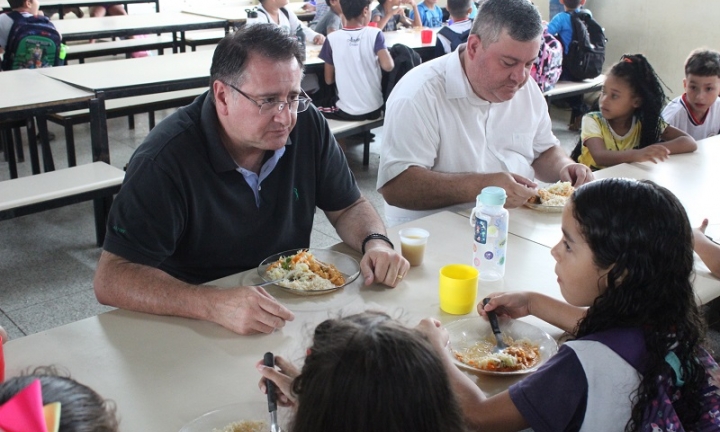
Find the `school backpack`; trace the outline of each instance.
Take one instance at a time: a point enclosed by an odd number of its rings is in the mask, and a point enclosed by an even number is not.
[[[676,377],[676,373],[671,373],[672,377],[663,375],[658,378],[658,394],[646,410],[644,416],[645,420],[636,430],[640,432],[686,432],[673,406],[673,402],[677,401],[681,396],[682,385],[681,377]],[[720,431],[720,389],[718,385],[720,381],[720,368],[709,353],[700,347],[697,358],[698,365],[704,369],[707,380],[706,385],[699,391],[703,394],[701,418],[692,430],[698,432]],[[644,350],[640,348],[640,344],[628,343],[627,332],[636,332],[636,329],[612,329],[587,336],[581,339],[597,341],[604,344],[637,370],[642,372],[643,366]],[[679,360],[672,352],[665,358],[673,370],[679,369]]]
[[[12,11],[7,14],[13,20],[13,24],[8,35],[4,58],[2,64],[2,70],[33,69],[57,66],[61,64],[60,56],[61,36],[47,17],[43,16],[26,16],[16,11]]]
[[[470,33],[470,29],[467,30],[459,34],[450,29],[448,26],[443,26],[438,32],[438,34],[444,36],[450,43],[451,52],[456,50],[459,45],[466,42],[468,38]],[[438,38],[436,41],[436,56],[441,56],[445,54],[444,48],[440,39]]]
[[[567,53],[564,58],[563,67],[568,73],[578,80],[594,78],[601,74],[605,58],[605,51],[607,39],[603,29],[592,17],[589,13],[581,11],[569,12],[573,29],[573,36],[570,42]]]
[[[544,28],[543,35],[543,39],[538,56],[532,66],[531,75],[539,86],[542,92],[552,89],[560,78],[563,67],[563,48],[561,43]]]

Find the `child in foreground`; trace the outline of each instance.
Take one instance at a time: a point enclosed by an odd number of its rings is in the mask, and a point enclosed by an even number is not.
[[[93,390],[69,377],[66,373],[62,373],[52,367],[38,367],[29,374],[11,378],[0,384],[0,405],[4,404],[14,396],[26,388],[36,380],[40,381],[42,392],[42,400],[44,405],[60,402],[59,432],[115,432],[119,430],[114,405],[105,400]]]
[[[661,82],[643,55],[623,55],[621,60],[613,66],[607,75],[602,89],[599,103],[600,111],[586,114],[582,119],[581,150],[578,161],[593,169],[599,169],[623,163],[650,161],[654,163],[666,160],[670,154],[694,152],[698,148],[695,140],[686,133],[666,123],[660,116],[663,105],[666,99]]]
[[[376,312],[367,312],[342,318],[325,320],[315,328],[312,346],[308,350],[304,365],[300,373],[290,362],[279,356],[274,357],[279,370],[263,366],[261,360],[256,367],[264,377],[259,384],[265,393],[264,378],[271,379],[278,387],[278,405],[295,407],[295,415],[289,430],[293,432],[465,432],[460,411],[441,361],[426,338],[417,330],[408,328],[384,314]]]
[[[587,431],[718,430],[720,419],[717,415],[720,392],[711,373],[717,373],[717,365],[701,345],[705,329],[693,290],[693,249],[692,230],[683,207],[670,191],[651,182],[611,178],[586,184],[575,191],[562,213],[562,240],[550,251],[557,262],[555,269],[564,301],[533,292],[492,293],[488,306],[478,305],[480,315],[492,310],[513,318],[533,315],[574,335],[577,339],[566,343],[537,371],[498,395],[487,398],[471,380],[454,366],[452,354],[445,347],[448,336],[437,321],[426,319],[420,325],[444,360],[469,425],[482,431],[516,431],[530,427],[536,431]]]
[[[689,134],[697,141],[720,133],[720,99],[718,95],[720,91],[720,53],[713,50],[700,49],[692,52],[685,63],[685,76],[683,80],[684,94],[672,100],[662,111],[662,116],[667,123]]]

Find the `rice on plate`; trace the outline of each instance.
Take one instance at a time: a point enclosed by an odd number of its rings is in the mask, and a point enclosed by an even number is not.
[[[345,280],[341,272],[333,265],[317,260],[312,253],[307,250],[302,250],[295,254],[287,256],[282,256],[268,267],[266,271],[266,277],[272,280],[279,280],[275,284],[288,288],[304,291],[318,291],[332,289],[343,285]]]

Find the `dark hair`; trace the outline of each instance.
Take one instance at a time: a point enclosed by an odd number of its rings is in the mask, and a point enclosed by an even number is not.
[[[449,12],[452,17],[466,17],[468,14],[467,10],[471,8],[471,0],[447,0],[447,8]]]
[[[15,9],[20,8],[24,6],[26,0],[8,0],[9,6],[10,4],[11,9]]]
[[[642,123],[639,149],[657,143],[660,139],[661,111],[667,100],[663,87],[664,85],[647,60],[642,54],[624,54],[619,62],[612,66],[608,74],[621,79],[628,83],[635,95],[641,99],[641,106],[635,110],[635,114]]]
[[[612,328],[634,327],[643,329],[647,351],[646,368],[634,397],[631,418],[626,426],[626,431],[636,431],[643,422],[645,410],[658,395],[658,376],[674,377],[672,370],[665,360],[666,355],[672,350],[679,358],[685,383],[681,389],[682,397],[673,405],[687,431],[701,418],[701,390],[705,382],[704,369],[697,363],[696,353],[705,332],[705,325],[696,302],[691,279],[693,275],[693,235],[686,213],[681,203],[669,190],[652,182],[617,178],[610,178],[589,183],[577,189],[572,195],[573,215],[579,225],[583,238],[589,245],[597,268],[609,269],[606,279],[607,288],[592,304],[583,320],[579,322],[576,333],[580,337]]]
[[[685,74],[705,77],[716,76],[720,77],[720,52],[708,49],[699,49],[692,51],[685,63]]]
[[[419,331],[405,327],[385,314],[377,312],[366,312],[339,319],[329,319],[318,325],[315,330],[312,347],[300,374],[293,382],[293,390],[298,396],[298,407],[291,431],[296,432],[366,432],[432,432],[464,432],[462,415],[440,358],[427,340]]]
[[[296,39],[290,38],[284,30],[272,23],[244,26],[235,32],[224,37],[217,46],[214,52],[210,72],[210,94],[213,98],[212,86],[215,81],[234,83],[239,87],[244,79],[243,75],[247,66],[248,60],[252,55],[258,55],[276,61],[284,61],[295,58],[302,68],[304,53]]]
[[[568,9],[574,10],[578,8],[580,5],[580,0],[564,0],[564,6]]]
[[[31,384],[34,380],[39,379],[41,384],[43,404],[60,402],[61,406],[59,432],[118,432],[118,422],[115,415],[115,407],[113,403],[106,401],[92,389],[70,378],[67,372],[61,372],[53,367],[38,367],[28,374],[8,379],[0,385],[0,404],[4,404],[11,398]]]
[[[364,9],[370,5],[370,0],[340,0],[340,4],[343,14],[346,19],[353,19],[358,17],[362,14]]]
[[[524,42],[540,38],[543,31],[541,15],[533,4],[526,0],[487,0],[481,7],[474,22],[471,33],[479,36],[484,47],[498,41],[503,30],[507,30],[510,37],[515,41]]]

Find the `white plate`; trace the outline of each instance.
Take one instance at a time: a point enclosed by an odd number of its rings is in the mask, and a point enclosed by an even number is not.
[[[526,339],[539,346],[540,359],[534,367],[522,370],[506,372],[488,371],[470,366],[455,359],[455,363],[462,368],[475,372],[492,375],[500,375],[504,376],[511,375],[527,374],[536,370],[558,351],[557,343],[549,334],[537,327],[524,322],[507,318],[499,317],[500,329],[503,335],[508,336],[515,340]],[[495,340],[489,323],[481,317],[475,317],[451,322],[445,326],[449,333],[451,350],[462,351],[474,345],[478,342],[488,340]]]
[[[183,426],[179,432],[213,432],[214,429],[221,430],[226,426],[234,422],[247,421],[260,421],[265,423],[265,429],[262,431],[270,431],[268,407],[266,402],[253,402],[251,403],[236,403],[223,406],[217,409],[212,410],[200,416]],[[284,423],[280,419],[279,421],[281,428]]]
[[[360,270],[358,262],[353,258],[343,253],[325,249],[307,249],[316,259],[325,263],[334,265],[345,276],[345,283],[342,285],[323,290],[302,290],[290,288],[275,284],[279,288],[287,292],[303,296],[309,296],[325,294],[335,291],[352,283],[359,276]],[[272,255],[261,262],[257,269],[258,275],[266,282],[272,280],[266,274],[267,268],[283,256],[287,257],[297,253],[304,249],[297,249],[282,252]]]
[[[527,203],[526,201],[525,206],[529,208],[540,212],[551,213],[562,213],[564,206],[550,206],[541,204]]]

